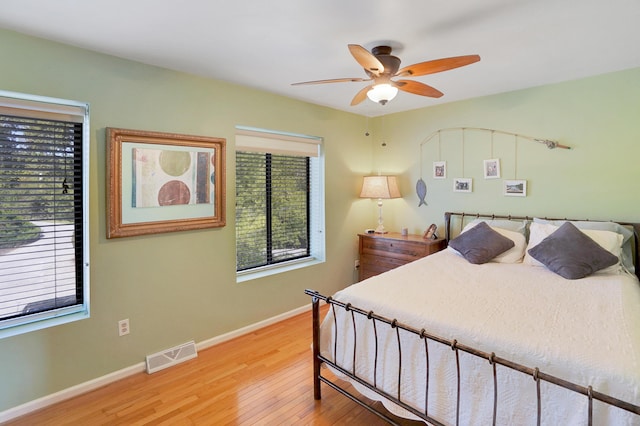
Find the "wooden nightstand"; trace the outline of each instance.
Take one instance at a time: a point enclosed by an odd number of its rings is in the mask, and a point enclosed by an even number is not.
[[[420,235],[411,235],[403,236],[399,233],[389,233],[385,234],[358,234],[359,238],[359,256],[360,260],[359,275],[359,281],[374,276],[410,262],[437,252],[446,248],[446,242],[443,238],[426,240]]]

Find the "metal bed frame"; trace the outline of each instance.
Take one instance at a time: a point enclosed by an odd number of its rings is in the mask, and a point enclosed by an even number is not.
[[[321,400],[321,382],[325,384],[352,400],[391,424],[401,425],[385,411],[379,410],[365,402],[359,395],[355,395],[321,374],[321,367],[323,363],[333,368],[354,381],[389,400],[430,424],[443,425],[439,420],[431,417],[428,412],[429,366],[429,357],[428,342],[435,342],[450,347],[455,354],[457,374],[456,425],[459,425],[460,407],[460,368],[459,355],[460,351],[488,361],[493,369],[493,424],[496,424],[498,404],[498,397],[496,365],[500,365],[530,376],[537,395],[537,424],[540,425],[542,408],[541,401],[540,383],[544,381],[588,397],[588,424],[592,426],[593,416],[593,399],[638,415],[640,423],[640,406],[613,397],[595,390],[590,386],[579,385],[543,372],[537,368],[533,368],[496,356],[494,352],[488,353],[460,343],[431,334],[424,329],[418,330],[395,319],[388,318],[347,303],[322,295],[316,291],[308,289],[304,292],[312,298],[314,399]],[[342,308],[351,315],[355,343],[353,350],[353,369],[349,371],[320,354],[320,300],[329,304],[334,314],[334,332],[337,332],[336,307]],[[412,334],[424,341],[427,370],[425,381],[426,390],[425,395],[424,412],[417,409],[403,402],[401,390],[402,350],[400,329]],[[385,324],[396,330],[398,356],[398,381],[396,394],[392,395],[378,388],[376,382],[376,372],[379,362],[377,324]],[[374,383],[370,383],[355,375],[357,339],[356,314],[365,317],[372,322],[375,338]],[[464,218],[484,218],[518,220],[532,220],[532,217],[458,213],[446,212],[445,217],[445,237],[448,242],[451,236],[451,216],[461,216],[461,228],[464,224]],[[639,242],[640,223],[630,223],[616,222],[632,228],[634,233],[633,255],[636,267],[636,274],[640,279],[640,254],[638,250]],[[337,343],[334,342],[333,353],[336,360]],[[544,218],[550,220],[568,220],[560,219]]]

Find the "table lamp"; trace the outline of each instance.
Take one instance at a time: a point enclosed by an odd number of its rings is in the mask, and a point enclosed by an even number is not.
[[[365,198],[378,199],[379,214],[378,223],[375,233],[387,233],[383,225],[383,219],[382,200],[385,199],[402,198],[398,188],[397,181],[395,176],[365,176],[363,182],[360,198]]]

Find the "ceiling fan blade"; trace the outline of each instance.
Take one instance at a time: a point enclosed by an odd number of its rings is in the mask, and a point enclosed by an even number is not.
[[[445,58],[418,63],[404,67],[397,72],[396,76],[404,77],[411,76],[419,76],[436,73],[468,65],[480,61],[480,55],[467,55],[464,56]]]
[[[292,83],[292,85],[300,85],[321,84],[329,83],[348,82],[356,82],[369,81],[372,79],[358,78],[339,78],[337,79],[332,79],[322,80],[310,81],[304,82]]]
[[[360,104],[361,102],[365,100],[367,96],[367,92],[374,86],[370,85],[362,89],[356,94],[352,100],[350,105],[353,106]]]
[[[352,55],[356,60],[364,69],[377,76],[384,72],[384,65],[371,53],[363,47],[359,45],[353,44],[349,44],[348,47]]]
[[[400,90],[410,93],[419,95],[424,96],[436,98],[443,96],[443,93],[436,89],[430,86],[420,82],[409,80],[400,80],[398,81],[392,81],[391,84],[396,87]]]

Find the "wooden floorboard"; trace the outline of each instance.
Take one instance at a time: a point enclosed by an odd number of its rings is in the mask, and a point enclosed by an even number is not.
[[[153,374],[139,373],[90,392],[56,404],[5,423],[6,426],[43,425],[249,425],[365,425],[369,426],[386,425],[384,421],[327,386],[322,384],[322,400],[316,401],[313,397],[311,341],[311,313],[308,312],[201,351],[197,358]],[[423,423],[400,421],[406,425],[417,425]]]

